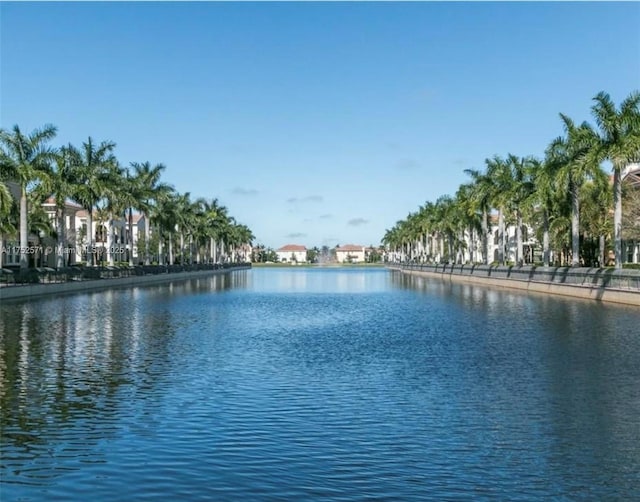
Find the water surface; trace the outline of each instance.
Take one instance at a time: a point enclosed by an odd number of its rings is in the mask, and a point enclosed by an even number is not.
[[[333,499],[337,500],[512,499],[636,499],[640,498],[640,313],[639,309],[425,280],[378,268],[254,269],[164,286],[98,292],[0,305],[1,500],[264,500]]]

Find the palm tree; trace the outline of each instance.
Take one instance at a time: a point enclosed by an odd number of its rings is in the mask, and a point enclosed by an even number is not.
[[[498,210],[498,223],[499,241],[498,260],[500,264],[505,265],[506,238],[505,215],[512,202],[510,196],[513,189],[513,179],[511,170],[508,162],[496,155],[493,158],[484,160],[487,166],[486,175],[492,180],[490,200],[492,201],[492,206]]]
[[[138,208],[144,216],[145,222],[145,237],[144,262],[146,266],[150,263],[149,250],[150,230],[151,220],[154,216],[155,206],[158,200],[164,196],[172,190],[171,186],[165,183],[160,182],[161,173],[167,168],[164,164],[157,164],[153,166],[148,162],[143,163],[132,163],[131,165],[134,170],[134,175],[138,181]]]
[[[104,141],[97,145],[90,136],[80,150],[72,146],[67,147],[71,165],[71,175],[76,183],[72,198],[81,205],[87,212],[87,257],[86,262],[89,266],[95,264],[94,247],[93,212],[98,203],[107,193],[110,186],[109,182],[111,178],[110,171],[117,162],[112,152],[115,148],[115,143],[110,141]]]
[[[602,170],[600,175],[584,185],[581,195],[581,227],[585,240],[589,237],[588,255],[584,257],[590,266],[598,265],[603,267],[606,262],[605,249],[606,237],[611,235],[613,230],[610,214],[613,198],[613,191],[608,178]],[[595,242],[597,238],[597,252],[595,252]],[[586,253],[583,245],[583,256]]]
[[[550,222],[553,217],[557,199],[561,196],[557,186],[557,172],[560,165],[551,161],[548,155],[543,160],[531,159],[531,168],[534,188],[530,202],[532,206],[532,212],[540,214],[541,222],[543,253],[543,265],[547,268],[550,264]]]
[[[622,255],[622,171],[628,164],[640,161],[640,92],[634,91],[621,104],[618,110],[607,93],[601,92],[593,98],[596,103],[592,106],[592,112],[599,130],[597,150],[600,159],[609,160],[612,164],[614,176],[614,188],[613,192],[614,208],[614,241],[616,268],[621,268],[623,260]]]
[[[9,189],[8,185],[4,182],[0,180],[0,270],[3,266],[3,260],[5,252],[4,239],[5,235],[14,235],[16,230],[10,219],[11,213],[14,206],[14,199]]]
[[[566,115],[560,114],[565,131],[565,136],[554,139],[549,148],[549,154],[552,161],[559,163],[558,175],[567,189],[572,202],[571,217],[572,266],[580,266],[580,225],[579,221],[580,209],[580,190],[586,180],[598,175],[599,166],[594,151],[597,140],[595,133],[589,124],[585,122],[578,126]]]
[[[174,258],[173,243],[174,235],[179,219],[179,208],[177,202],[178,194],[172,189],[164,194],[156,203],[156,208],[154,222],[157,226],[160,237],[165,236],[168,249],[168,257],[167,262],[170,266],[174,264]],[[162,263],[163,249],[162,251],[163,239],[159,237],[159,247],[158,251],[159,257],[159,263]]]
[[[67,199],[72,196],[74,188],[74,182],[71,171],[71,161],[69,147],[61,147],[55,157],[55,168],[50,179],[45,188],[49,194],[53,196],[56,208],[55,223],[57,237],[56,256],[56,268],[66,266],[65,259],[68,255],[65,251],[66,245],[65,210]]]
[[[510,169],[512,180],[509,195],[515,213],[516,223],[516,264],[522,264],[524,260],[522,232],[523,226],[523,207],[531,195],[534,189],[532,177],[532,160],[529,156],[520,158],[510,153],[507,158],[507,162]]]
[[[51,163],[55,152],[46,144],[56,136],[56,128],[52,125],[46,125],[39,129],[35,129],[30,135],[24,135],[16,124],[10,132],[0,128],[0,167],[7,179],[16,181],[20,186],[20,220],[19,224],[20,246],[20,269],[28,268],[28,257],[26,253],[28,245],[28,191],[31,184],[41,182],[48,177],[51,170]]]
[[[489,230],[488,221],[489,213],[491,209],[491,198],[494,191],[494,186],[491,177],[486,174],[474,169],[468,169],[464,172],[472,177],[472,181],[470,188],[470,198],[473,204],[473,209],[481,213],[481,232],[482,236],[481,241],[483,259],[487,265],[492,261],[488,251],[488,236]]]

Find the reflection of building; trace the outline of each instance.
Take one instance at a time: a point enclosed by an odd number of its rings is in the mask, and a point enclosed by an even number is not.
[[[349,244],[341,246],[335,248],[336,260],[340,263],[356,263],[365,261],[365,247],[358,245]]]
[[[307,250],[305,246],[301,245],[289,244],[278,249],[276,252],[279,262],[302,263],[306,262],[306,254]]]

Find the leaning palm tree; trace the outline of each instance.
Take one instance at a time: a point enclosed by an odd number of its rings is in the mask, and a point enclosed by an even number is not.
[[[616,268],[622,268],[622,171],[629,164],[640,161],[640,92],[635,91],[626,98],[617,110],[608,93],[600,92],[594,99],[595,103],[592,108],[592,112],[599,130],[599,141],[597,147],[599,159],[608,160],[612,163],[614,178],[614,241]]]
[[[28,245],[28,190],[32,184],[41,182],[48,177],[51,170],[51,164],[54,154],[54,150],[48,146],[48,142],[56,136],[56,128],[52,125],[46,125],[40,129],[36,129],[29,135],[24,135],[16,124],[10,132],[0,128],[0,168],[8,180],[12,180],[18,183],[20,187],[20,220],[19,224],[20,246],[20,269],[28,268],[28,257],[26,253]]]

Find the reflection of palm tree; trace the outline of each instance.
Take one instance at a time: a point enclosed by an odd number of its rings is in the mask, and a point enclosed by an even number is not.
[[[20,238],[20,268],[28,268],[28,257],[26,253],[28,245],[28,201],[27,196],[28,186],[34,182],[41,182],[47,178],[51,170],[50,166],[54,153],[46,144],[55,137],[56,129],[53,125],[47,125],[40,129],[36,129],[29,135],[25,136],[16,124],[11,133],[0,128],[0,167],[3,179],[15,180],[20,186],[19,234]]]
[[[635,92],[629,95],[621,104],[618,111],[607,93],[601,92],[593,99],[597,102],[592,108],[592,112],[599,130],[597,150],[600,158],[608,160],[612,163],[614,178],[614,231],[616,268],[622,268],[622,171],[629,163],[640,161],[640,92]]]

